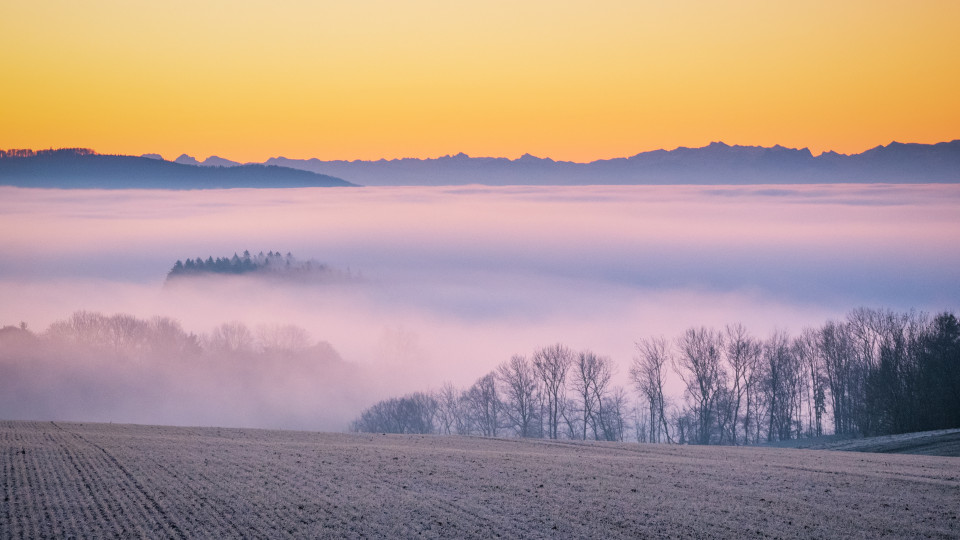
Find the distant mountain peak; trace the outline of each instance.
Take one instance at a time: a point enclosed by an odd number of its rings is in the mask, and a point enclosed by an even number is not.
[[[474,159],[464,152],[460,152],[454,155],[445,155],[437,159],[439,160],[456,161],[465,162]],[[419,161],[424,161],[414,158],[402,158],[401,161],[408,161],[412,160]]]
[[[201,163],[194,157],[184,153],[175,159],[174,162],[185,165],[193,165],[197,166]]]
[[[541,158],[533,155],[529,153],[524,153],[521,157],[514,161],[524,163],[554,163],[554,160],[550,158]]]
[[[209,167],[232,167],[241,166],[241,163],[223,158],[214,155],[207,157],[204,161],[199,161],[194,157],[184,153],[174,160],[175,163],[186,165]],[[144,157],[149,157],[145,155]]]
[[[205,166],[210,166],[231,167],[240,166],[241,163],[230,160],[223,158],[213,155],[215,156],[210,156],[203,161],[200,165]]]

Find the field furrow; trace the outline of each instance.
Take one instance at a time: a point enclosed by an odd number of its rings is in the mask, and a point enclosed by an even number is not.
[[[4,455],[4,482],[5,488],[4,499],[5,513],[7,517],[0,526],[4,527],[5,536],[13,538],[25,538],[35,531],[30,530],[34,525],[28,517],[27,509],[32,508],[32,501],[26,500],[30,495],[29,487],[26,477],[28,468],[24,456],[22,447],[16,446],[5,449]]]
[[[372,435],[118,425],[0,422],[0,485],[4,499],[0,511],[2,538],[82,537],[208,537],[359,538],[368,537],[483,538],[498,537],[861,538],[960,537],[960,461],[955,458],[759,448],[732,448],[505,440],[452,437]]]
[[[114,523],[115,530],[108,533],[126,537],[136,532],[173,538],[185,538],[176,516],[169,513],[157,500],[150,489],[142,483],[119,461],[105,448],[71,429],[55,425],[67,435],[64,445],[76,453],[71,459],[96,505],[98,512],[109,517],[106,521]]]

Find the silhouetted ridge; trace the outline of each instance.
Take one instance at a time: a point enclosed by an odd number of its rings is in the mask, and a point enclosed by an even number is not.
[[[517,159],[482,157],[470,157],[463,153],[431,159],[410,158],[370,161],[322,161],[317,159],[299,160],[280,157],[268,159],[266,163],[339,176],[364,185],[526,185],[743,184],[829,183],[868,182],[905,183],[960,183],[960,140],[930,145],[894,143],[852,155],[827,152],[815,157],[808,148],[796,149],[776,145],[772,147],[730,145],[717,141],[700,148],[681,147],[671,150],[654,150],[627,157],[580,163],[541,158],[526,154]]]
[[[187,165],[148,157],[101,155],[87,149],[59,149],[55,150],[0,150],[0,184],[22,187],[126,189],[134,188],[155,189],[279,188],[284,187],[330,187],[355,185],[338,178],[308,171],[271,165],[254,164],[231,167]]]
[[[173,161],[177,163],[185,165],[200,165],[201,163],[195,158],[186,154],[182,154]]]

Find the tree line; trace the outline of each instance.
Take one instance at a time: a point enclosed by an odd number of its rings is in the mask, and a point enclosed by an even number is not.
[[[0,149],[0,159],[13,158],[27,158],[41,156],[62,156],[66,155],[73,156],[83,156],[98,155],[93,150],[85,148],[66,148],[52,149],[43,150],[21,149]]]
[[[258,360],[275,359],[317,359],[342,361],[337,352],[325,341],[313,342],[307,330],[295,325],[262,325],[252,328],[239,321],[223,323],[213,328],[209,333],[197,334],[185,330],[177,320],[159,316],[145,319],[126,314],[106,315],[98,312],[77,311],[67,318],[55,321],[43,332],[35,333],[27,328],[26,323],[0,328],[0,352],[12,351],[27,352],[33,355],[41,355],[45,349],[66,349],[77,355],[89,355],[133,361],[154,358],[161,360],[215,358],[254,363]]]
[[[285,276],[304,275],[302,276],[333,272],[327,266],[312,260],[300,261],[290,253],[283,255],[279,252],[260,253],[252,256],[249,251],[244,251],[242,256],[235,253],[232,257],[218,257],[214,259],[211,255],[205,260],[199,256],[195,259],[188,258],[184,261],[177,260],[166,276],[168,280],[181,277],[214,274],[238,275],[253,273],[271,273]]]
[[[419,392],[382,401],[365,410],[352,424],[352,430],[367,432],[424,433],[596,440],[740,445],[834,434],[849,436],[869,436],[960,427],[960,324],[954,314],[947,312],[931,317],[919,313],[860,308],[849,313],[845,319],[802,330],[796,337],[779,330],[762,340],[737,323],[718,329],[694,326],[673,339],[650,337],[639,340],[628,372],[634,395],[614,383],[614,361],[588,350],[576,352],[561,344],[539,348],[528,358],[517,354],[463,390],[447,383],[435,392]],[[666,383],[672,375],[681,380],[682,394],[669,396]]]
[[[621,387],[613,385],[614,365],[610,358],[597,355],[589,351],[576,352],[561,344],[540,348],[529,358],[516,355],[479,379],[467,389],[457,389],[450,382],[434,393],[420,392],[379,402],[362,413],[352,426],[355,431],[406,433],[424,433],[551,438],[594,438],[600,440],[625,440],[627,412],[627,392]]]
[[[363,404],[368,380],[362,366],[344,360],[328,342],[313,339],[303,327],[286,324],[249,325],[239,322],[222,323],[200,334],[185,329],[177,320],[166,317],[142,317],[80,310],[49,325],[46,329],[0,325],[0,416],[7,419],[72,419],[85,421],[157,424],[235,426],[317,430],[342,430]]]

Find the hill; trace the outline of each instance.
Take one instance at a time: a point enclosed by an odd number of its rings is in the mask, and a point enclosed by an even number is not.
[[[251,164],[233,167],[216,167],[188,165],[146,157],[101,155],[85,149],[61,149],[41,151],[0,151],[0,184],[21,187],[55,188],[140,189],[195,189],[321,187],[350,186],[354,185],[339,178],[308,171],[272,165]]]
[[[0,537],[146,537],[473,538],[763,538],[956,538],[960,533],[960,476],[955,458],[834,452],[815,452],[770,448],[703,447],[430,436],[320,433],[234,429],[0,421]]]
[[[830,436],[815,438],[782,441],[768,445],[783,448],[793,448],[827,450],[884,453],[895,453],[960,457],[960,429],[941,430],[862,438],[857,438]]]
[[[364,185],[620,185],[643,184],[734,184],[855,183],[960,183],[960,140],[931,145],[893,143],[858,154],[847,155],[830,152],[814,157],[808,149],[794,149],[781,147],[731,146],[718,141],[702,148],[681,148],[640,153],[630,157],[579,163],[540,158],[528,154],[516,159],[477,157],[460,154],[432,159],[403,159],[368,161],[331,161],[272,158],[265,163],[339,176]]]
[[[186,261],[177,260],[167,274],[166,283],[184,278],[215,275],[228,276],[244,275],[271,278],[291,282],[315,283],[324,282],[343,282],[356,281],[360,278],[349,272],[344,272],[312,259],[308,260],[299,260],[290,253],[282,256],[279,251],[254,255],[245,250],[242,256],[234,253],[232,257],[228,256],[214,258],[210,256],[205,260],[199,257],[195,259],[187,258]]]

